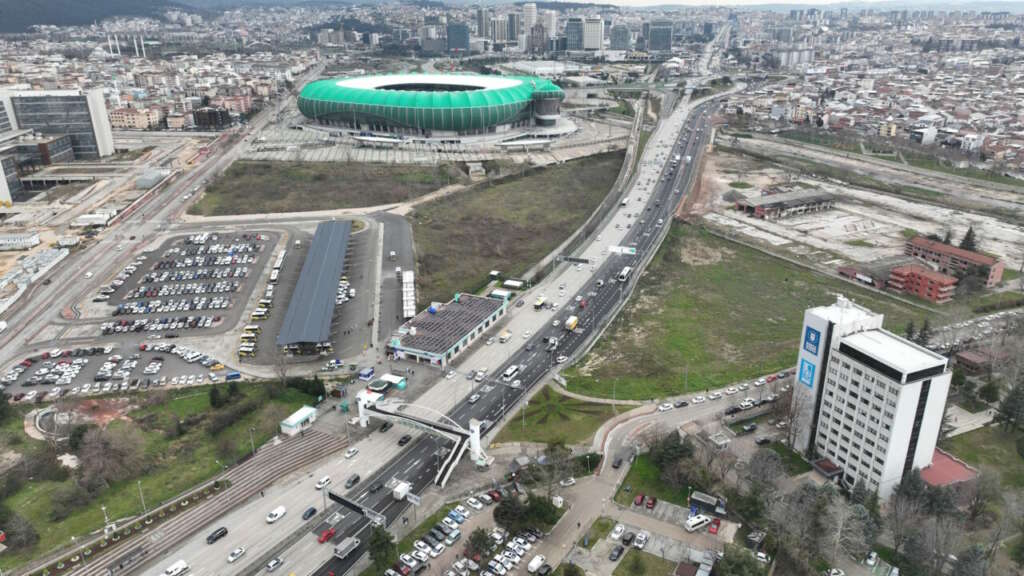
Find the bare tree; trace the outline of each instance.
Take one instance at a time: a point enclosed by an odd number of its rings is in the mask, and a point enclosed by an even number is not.
[[[94,488],[108,486],[112,483],[132,477],[141,469],[144,463],[144,441],[140,432],[135,426],[130,425],[114,431],[98,428],[90,429],[83,438],[79,456],[82,464],[82,477],[86,485]]]
[[[891,497],[886,510],[886,523],[892,533],[894,553],[898,556],[902,548],[910,538],[914,529],[920,521],[923,513],[921,500],[904,494],[897,490]]]
[[[836,497],[828,507],[828,514],[829,520],[826,525],[829,529],[828,537],[833,561],[837,560],[843,551],[856,559],[862,557],[870,550],[873,534],[872,521],[867,510],[861,504],[851,504],[844,499]]]
[[[774,493],[777,489],[775,482],[785,474],[781,458],[774,450],[762,449],[754,453],[748,464],[746,474],[752,493]]]

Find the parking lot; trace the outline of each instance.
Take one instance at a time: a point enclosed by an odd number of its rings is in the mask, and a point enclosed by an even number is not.
[[[191,348],[165,341],[145,343],[137,347],[124,348],[117,344],[67,349],[55,349],[24,358],[6,371],[0,381],[15,402],[54,401],[64,397],[94,395],[139,390],[193,386],[223,380],[227,371],[220,361]]]
[[[168,239],[158,250],[140,255],[128,265],[109,283],[99,289],[93,300],[109,303],[113,319],[100,324],[100,335],[150,332],[172,337],[189,331],[233,326],[241,314],[239,302],[244,302],[271,255],[267,248],[277,242],[277,234],[263,232],[227,234],[202,233]]]

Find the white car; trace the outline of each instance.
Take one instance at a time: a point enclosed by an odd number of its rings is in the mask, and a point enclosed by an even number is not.
[[[410,570],[415,568],[419,563],[418,561],[408,554],[401,554],[398,559],[404,564],[410,568]]]
[[[568,487],[572,486],[576,484],[576,481],[574,477],[569,477],[559,482],[560,486],[564,487]]]
[[[331,484],[331,479],[329,476],[325,476],[319,480],[316,484],[316,489],[321,490]]]
[[[560,363],[558,364],[565,363],[568,359],[568,357],[564,355],[561,355],[556,358],[556,363]]]
[[[523,333],[523,338],[528,340],[532,333],[530,330],[525,330]]]
[[[415,540],[413,545],[415,549],[424,553],[428,553],[431,551],[431,547],[424,542],[420,540]]]
[[[346,459],[350,459],[357,455],[360,449],[353,447],[346,450],[344,456]]]
[[[429,555],[425,552],[418,550],[414,550],[410,555],[423,564],[429,560]]]
[[[612,540],[616,541],[620,540],[624,532],[625,528],[623,524],[616,524],[611,533],[610,536]]]
[[[454,378],[456,374],[454,370],[449,370],[446,374],[445,378],[448,379],[452,379]]]
[[[659,405],[657,409],[659,412],[663,412],[668,411],[673,409],[673,405],[670,403],[664,403]]]
[[[710,400],[717,400],[722,398],[722,393],[719,392],[709,393],[708,398]]]
[[[457,513],[467,519],[470,515],[469,511],[463,506],[461,505],[457,505],[454,509]]]
[[[266,517],[266,523],[270,524],[274,523],[286,514],[286,508],[283,506],[279,506],[270,512]]]
[[[446,517],[442,519],[442,521],[445,525],[454,530],[458,529],[458,525],[455,521],[448,517]]]
[[[725,395],[732,395],[737,393],[738,392],[737,388],[729,386],[725,391]]]
[[[245,546],[239,546],[230,552],[227,558],[228,563],[233,563],[245,554],[246,550]]]
[[[692,398],[691,401],[692,404],[699,404],[705,402],[706,400],[704,396],[699,395]]]
[[[466,504],[471,508],[475,510],[480,510],[483,508],[483,504],[475,498],[471,497],[466,500]]]

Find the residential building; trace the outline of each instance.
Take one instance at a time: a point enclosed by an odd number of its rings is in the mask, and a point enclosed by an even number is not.
[[[933,264],[940,272],[959,277],[978,270],[985,279],[986,287],[992,287],[997,285],[1001,282],[1004,268],[1004,263],[991,256],[971,251],[920,236],[915,236],[906,242],[904,252],[905,254]]]
[[[899,133],[899,125],[894,122],[884,122],[879,125],[878,135],[885,137],[896,137]]]
[[[538,21],[537,3],[524,3],[522,7],[523,13],[523,29],[526,31],[531,31],[533,27]]]
[[[479,37],[486,38],[490,38],[490,26],[491,16],[488,9],[479,6],[476,10],[477,34]]]
[[[40,238],[38,233],[14,233],[12,234],[0,234],[0,251],[27,250],[40,244]]]
[[[584,19],[580,17],[569,17],[566,22],[566,50],[571,51],[584,50]]]
[[[464,23],[457,22],[447,24],[447,48],[449,52],[457,52],[465,54],[469,52],[470,46],[470,33],[469,26]]]
[[[229,112],[225,109],[221,108],[206,107],[193,111],[194,125],[200,129],[210,129],[217,130],[225,128],[232,124],[232,120]]]
[[[610,31],[610,49],[613,50],[628,51],[632,49],[632,37],[629,27],[623,24],[614,24]]]
[[[604,22],[602,18],[598,17],[589,17],[584,20],[583,41],[583,50],[601,50],[603,47],[604,31]]]
[[[673,29],[673,22],[669,20],[656,20],[650,23],[647,39],[648,50],[652,52],[656,52],[660,51],[665,52],[671,51],[672,47]]]
[[[67,134],[71,136],[72,144],[76,158],[94,159],[111,155],[114,151],[111,127],[101,88],[86,90],[40,90],[36,91],[0,90],[0,101],[7,112],[8,120],[13,129],[31,129],[44,134]]]
[[[123,129],[138,129],[143,130],[153,128],[158,126],[160,122],[160,114],[158,109],[118,108],[110,112],[110,123],[112,128]]]
[[[913,264],[894,267],[890,272],[887,284],[889,288],[899,292],[911,294],[938,304],[946,303],[952,300],[958,280],[956,277],[941,273],[921,265]]]
[[[506,38],[507,36],[507,42],[512,43],[518,43],[520,35],[522,32],[522,15],[518,13],[510,13],[506,15],[507,29]]]
[[[913,468],[922,469],[932,465],[951,378],[945,357],[882,329],[883,316],[840,297],[835,304],[809,309],[805,313],[796,383],[793,393],[793,425],[797,435],[794,447],[811,457],[817,467],[835,472],[840,482],[849,487],[862,480],[884,500]]]
[[[542,23],[538,22],[530,29],[527,41],[527,50],[531,53],[540,54],[548,51],[549,37],[546,28]]]
[[[508,21],[506,15],[499,15],[491,19],[490,24],[491,38],[494,43],[506,43],[509,39],[507,35],[508,29]]]
[[[545,10],[543,13],[542,23],[543,23],[548,34],[549,39],[554,39],[558,30],[557,22],[558,14],[555,10]]]

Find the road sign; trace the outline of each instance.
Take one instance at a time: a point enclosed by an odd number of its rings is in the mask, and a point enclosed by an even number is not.
[[[608,250],[610,253],[630,255],[635,255],[637,251],[635,247],[609,246]]]
[[[577,257],[565,256],[558,256],[557,260],[567,262],[584,264],[588,264],[591,262],[590,259]]]
[[[374,524],[378,526],[386,526],[387,521],[385,516],[374,511],[366,509],[364,513],[368,520]]]
[[[415,506],[421,506],[421,498],[417,495],[410,492],[406,496],[406,500],[411,504]]]

